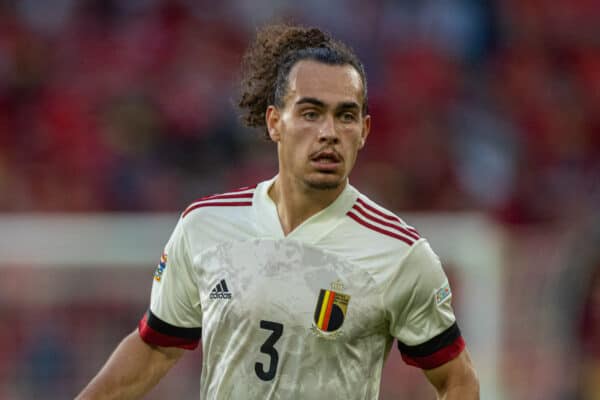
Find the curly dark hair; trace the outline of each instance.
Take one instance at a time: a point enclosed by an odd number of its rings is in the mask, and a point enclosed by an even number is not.
[[[238,105],[242,112],[241,118],[244,124],[249,127],[260,128],[266,127],[265,113],[269,105],[283,106],[285,97],[288,87],[288,76],[291,69],[298,61],[308,59],[331,65],[352,65],[360,75],[363,83],[363,101],[362,110],[363,114],[367,114],[367,85],[366,76],[363,65],[351,48],[320,29],[283,24],[265,26],[258,30],[255,41],[248,48],[242,60],[241,92]],[[270,139],[267,130],[265,129],[266,138]]]

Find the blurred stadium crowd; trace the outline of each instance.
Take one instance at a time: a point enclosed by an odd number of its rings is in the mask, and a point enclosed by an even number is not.
[[[539,225],[555,230],[585,223],[600,209],[600,9],[596,0],[383,0],[225,1],[161,0],[0,0],[0,212],[178,211],[198,197],[246,185],[271,176],[276,170],[275,147],[239,124],[235,107],[238,71],[242,52],[260,23],[281,19],[322,27],[352,44],[366,65],[369,82],[369,103],[374,128],[350,181],[390,209],[428,212],[483,211],[508,227]],[[571,322],[589,363],[587,399],[600,399],[600,253],[590,255],[589,295],[578,299],[584,316]],[[41,352],[30,355],[25,365],[55,365],[63,350],[48,350],[41,341]],[[137,315],[118,304],[114,310],[133,328]],[[34,381],[53,381],[43,366]],[[566,278],[563,290],[579,290],[582,286]],[[599,247],[600,234],[589,234],[589,247]],[[515,361],[526,346],[511,343]],[[546,392],[546,399],[572,399],[573,391],[563,397]],[[520,285],[529,291],[527,275]],[[69,397],[70,387],[56,397]],[[564,311],[574,304],[558,304]],[[11,341],[3,341],[8,355]]]
[[[259,23],[278,16],[303,23],[320,25],[353,44],[365,62],[370,80],[370,103],[375,129],[352,180],[391,208],[401,210],[487,210],[508,222],[552,221],[579,213],[600,199],[593,189],[600,175],[600,55],[597,50],[599,9],[595,0],[561,1],[539,0],[517,1],[334,1],[278,2],[142,0],[118,1],[51,1],[0,1],[0,173],[0,211],[180,210],[194,198],[270,177],[275,168],[273,148],[239,125],[235,108],[236,81],[241,53]]]

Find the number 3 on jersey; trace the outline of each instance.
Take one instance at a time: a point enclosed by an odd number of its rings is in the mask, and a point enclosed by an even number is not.
[[[260,348],[260,351],[270,356],[270,360],[268,370],[265,371],[265,367],[263,363],[257,362],[255,364],[255,371],[259,379],[266,381],[272,380],[275,376],[279,359],[277,350],[273,347],[282,335],[283,331],[283,325],[279,323],[270,321],[260,320],[260,328],[267,330],[272,331],[271,335],[267,339]]]

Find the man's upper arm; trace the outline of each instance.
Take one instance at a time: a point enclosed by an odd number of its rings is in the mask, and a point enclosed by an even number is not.
[[[404,360],[408,364],[424,369],[431,369],[446,363],[456,357],[463,351],[465,344],[451,306],[451,292],[448,280],[442,268],[440,260],[425,240],[421,240],[412,246],[386,291],[385,303],[390,317],[390,334],[398,340],[398,346]]]
[[[178,347],[168,347],[152,345],[147,343],[143,341],[138,332],[134,331],[134,335],[141,341],[146,345],[158,352],[163,356],[165,360],[170,360],[174,362],[178,361],[183,355],[186,351],[182,348]]]
[[[184,350],[176,347],[161,347],[145,343],[135,330],[123,339],[100,371],[76,398],[78,400],[90,399],[139,398],[151,389],[183,355]]]
[[[439,398],[447,399],[449,400],[453,398],[467,400],[475,400],[479,399],[479,386],[478,379],[471,361],[468,351],[465,349],[459,356],[440,366],[429,370],[424,370],[425,375],[429,381],[435,388]]]
[[[166,246],[154,276],[149,310],[139,323],[139,333],[143,340],[152,345],[167,347],[178,347],[186,349],[193,349],[197,347],[201,338],[202,312],[198,291],[196,286],[189,247],[183,225],[183,220],[181,217]]]

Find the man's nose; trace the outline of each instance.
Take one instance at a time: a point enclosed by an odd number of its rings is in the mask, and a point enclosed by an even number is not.
[[[338,143],[339,139],[336,129],[334,117],[332,116],[327,116],[322,123],[319,128],[319,142],[329,142]]]

